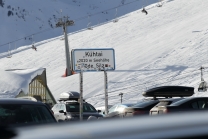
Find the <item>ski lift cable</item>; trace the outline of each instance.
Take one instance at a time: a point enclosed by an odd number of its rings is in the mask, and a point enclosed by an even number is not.
[[[103,94],[98,94],[99,95],[89,97],[85,99],[87,99],[101,96],[102,95],[103,98]],[[138,91],[137,89],[135,92],[132,92],[132,91],[128,93],[128,92],[125,93],[132,94],[136,92],[139,92]],[[160,85],[163,84],[170,82],[168,81],[160,83]],[[183,77],[178,79],[173,80],[171,81],[175,81],[178,80],[183,79]],[[146,87],[139,89],[140,90],[144,90],[145,88]],[[112,90],[111,92],[107,92],[109,93],[113,93]],[[118,91],[122,91],[120,90],[116,90]],[[109,98],[112,97],[111,95]],[[198,84],[199,83],[195,84],[198,85]],[[140,91],[139,93],[141,93]],[[145,84],[146,84],[146,83],[145,82]],[[123,91],[123,88],[122,90]],[[116,91],[115,91],[115,92],[116,92]]]
[[[1,43],[0,47],[7,45],[9,43],[12,43],[22,40],[28,37],[31,37],[31,35],[29,35],[15,40],[13,41],[8,42],[8,43],[2,44]],[[48,28],[44,30],[39,32],[33,33],[35,35],[43,33],[47,31],[51,30],[51,28]]]
[[[109,93],[115,92],[125,89],[129,89],[129,88],[138,86],[148,84],[146,83],[151,83],[151,81],[147,82],[144,83],[140,84],[139,84],[132,86],[130,86],[122,88],[112,91],[108,92]],[[194,73],[192,72],[197,71],[199,70],[196,70],[192,71],[181,74],[179,75],[183,75],[189,73]],[[175,74],[174,76],[171,76],[164,78],[157,79],[160,80],[165,79],[173,77],[175,77]],[[178,80],[184,78],[183,76],[182,78],[171,80],[173,81]],[[171,81],[166,81],[163,83],[169,82]],[[158,80],[153,80],[156,81]]]
[[[113,91],[109,91],[108,93],[110,93],[117,92],[122,90],[127,89],[138,86],[147,84],[148,83],[152,83],[150,82],[144,82],[146,83],[138,84],[133,86],[121,88]],[[98,97],[104,94],[99,94],[97,95],[85,98],[86,99],[92,98],[93,97]],[[181,74],[182,75],[189,73],[192,73],[199,70],[194,70],[192,71]],[[180,78],[172,80],[171,81],[175,81],[185,78],[183,77]],[[164,84],[170,82],[170,81],[166,81],[164,82],[160,82],[160,84]],[[172,77],[174,76],[168,76],[170,77],[162,78],[158,79],[158,80],[165,79]],[[156,81],[157,81],[157,80],[153,80]]]
[[[134,0],[136,1],[129,2],[122,5],[117,6],[112,8],[107,9],[100,12],[95,13],[90,15],[90,16],[94,16],[102,13],[105,12],[113,10],[117,8],[125,6],[139,1],[140,0]],[[76,21],[83,20],[81,19],[85,19],[89,16],[85,16],[83,17],[77,18]]]
[[[129,2],[115,7],[104,10],[103,11],[92,14],[90,16],[94,16],[102,13],[103,12],[109,11],[115,9],[119,7],[121,7],[134,3],[140,1],[138,0],[134,0],[136,1]],[[4,44],[1,44],[0,47],[7,45],[9,43],[13,43],[24,39],[31,36],[32,35],[28,35],[28,36],[23,37],[15,40],[13,41],[8,42]],[[35,35],[43,33],[49,31],[53,30],[56,28],[50,29],[52,28],[48,28],[39,32],[33,33]],[[85,17],[81,17],[74,20],[75,21],[79,21],[87,18],[88,16],[83,16]]]
[[[123,94],[135,94],[136,93],[136,94],[141,94],[142,92],[141,92],[142,90],[146,90],[146,87],[140,88],[139,90],[136,90],[134,92],[132,91],[131,92],[128,92],[128,91]],[[100,94],[95,96],[92,96],[84,99],[89,99],[89,98],[93,98],[96,97],[96,98],[98,97],[99,99],[101,95],[102,95],[102,98],[104,94]],[[162,83],[160,83],[160,86],[162,84],[168,83],[170,81],[162,82]],[[114,94],[116,92],[124,91],[124,89],[121,90],[114,91]],[[111,96],[109,96],[109,98],[114,97],[118,95],[111,95]],[[184,78],[177,79],[172,81],[173,81],[179,80]],[[113,93],[112,91],[111,92],[108,92],[110,94]],[[127,89],[129,89],[128,87]],[[140,91],[140,92],[139,92]],[[137,92],[138,92],[138,93]]]
[[[142,85],[145,85],[143,84],[138,84],[140,85],[128,86],[130,87],[121,88],[116,90],[110,91],[107,93],[111,93],[120,91],[134,87]],[[180,78],[172,80],[171,79],[171,82],[173,82],[179,80],[184,79],[184,77]],[[162,84],[169,83],[170,81],[164,81],[166,82],[160,82],[160,86]],[[152,82],[148,82],[146,83],[150,83]]]
[[[107,92],[110,93],[117,92],[118,91],[132,87],[133,87],[146,84],[147,83],[151,83],[151,81],[147,82],[135,85],[127,87],[121,88],[113,91]],[[170,77],[175,77],[175,74],[174,76],[170,76],[165,78],[161,78],[153,81],[155,81],[165,79],[172,78]],[[184,78],[184,77],[181,78],[173,80],[170,80],[173,81],[178,80]],[[189,72],[193,74],[194,71]],[[194,70],[197,71],[199,70]],[[184,74],[179,74],[182,75]],[[169,82],[170,82],[170,81],[166,81]],[[187,73],[188,73],[188,72],[187,71]]]

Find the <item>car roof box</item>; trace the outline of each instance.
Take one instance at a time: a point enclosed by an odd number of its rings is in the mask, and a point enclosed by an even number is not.
[[[148,97],[185,97],[192,96],[194,93],[194,87],[180,86],[162,86],[158,87],[152,88],[144,92],[143,91],[143,96]]]
[[[73,91],[68,91],[70,92],[65,92],[61,93],[59,97],[60,101],[74,100],[78,101],[78,100],[80,96],[81,95],[77,92]]]

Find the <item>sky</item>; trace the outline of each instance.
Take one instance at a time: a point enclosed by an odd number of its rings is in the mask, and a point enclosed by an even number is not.
[[[206,82],[208,79],[207,73],[208,63],[208,26],[207,11],[208,1],[196,0],[166,0],[162,7],[156,7],[157,3],[153,3],[145,7],[148,12],[147,15],[141,12],[142,8],[118,17],[119,21],[115,23],[111,20],[102,24],[94,26],[92,30],[83,29],[68,34],[68,37],[70,50],[75,49],[113,48],[115,52],[115,71],[107,71],[108,82],[109,104],[112,105],[120,102],[120,98],[119,93],[124,93],[123,98],[123,102],[136,102],[141,99],[143,99],[142,92],[150,88],[166,85],[172,85],[191,86],[195,88],[195,94],[192,96],[208,96],[208,92],[198,92],[198,87],[201,80],[201,73],[199,69],[202,66],[206,68],[203,71],[203,77]],[[9,69],[29,69],[46,68],[47,80],[48,86],[55,98],[58,99],[61,93],[69,91],[75,91],[80,92],[80,74],[76,74],[66,77],[61,77],[64,75],[66,66],[64,42],[61,35],[53,38],[47,39],[36,43],[37,51],[32,50],[30,45],[25,45],[12,50],[12,58],[7,58],[8,52],[4,52],[0,53],[0,66],[2,70]],[[104,71],[96,71],[94,72],[83,72],[83,91],[84,99],[96,107],[104,106],[105,102],[104,95]]]

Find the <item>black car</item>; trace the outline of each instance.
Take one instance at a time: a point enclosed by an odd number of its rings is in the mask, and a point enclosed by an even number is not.
[[[21,126],[38,124],[49,123],[55,123],[57,122],[50,110],[45,104],[41,102],[37,102],[29,100],[24,99],[10,98],[1,98],[0,101],[0,125],[3,126],[10,126],[14,127],[15,126]]]
[[[165,114],[178,112],[182,112],[199,111],[208,111],[208,97],[187,97],[189,98],[185,98],[181,100],[171,104],[172,105],[162,106],[158,106],[158,110],[160,112],[156,114]]]
[[[159,101],[158,99],[146,99],[148,100],[141,101],[138,103],[130,107],[124,109],[124,117],[138,116],[141,115],[148,115],[151,108],[155,106]]]
[[[141,101],[137,104],[135,105],[124,109],[124,117],[136,116],[143,115],[149,115],[149,111],[156,105],[160,102],[158,101],[161,100],[169,98],[169,99],[173,97],[183,97],[190,96],[194,94],[194,89],[193,87],[181,86],[161,86],[153,88],[152,88],[144,92],[143,91],[143,96],[150,99],[143,99],[146,101]]]
[[[159,106],[166,106],[176,102],[185,98],[170,98],[168,99],[160,99],[158,104],[156,105],[151,109],[150,108],[149,114],[152,115],[159,114],[160,110],[159,112]]]
[[[78,102],[76,101],[66,101],[59,103],[55,104],[52,108],[52,110],[57,121],[78,121],[80,118],[80,106]],[[104,116],[98,113],[101,111],[97,111],[90,103],[84,102],[83,105],[83,120],[87,120],[89,117],[90,116],[95,116],[97,118],[102,117]]]

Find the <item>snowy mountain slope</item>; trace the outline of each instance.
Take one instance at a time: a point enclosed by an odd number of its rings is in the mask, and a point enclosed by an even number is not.
[[[114,18],[116,11],[113,7],[118,7],[116,16],[120,16],[125,14],[136,10],[142,7],[145,3],[141,0],[86,0],[37,0],[17,0],[19,1],[11,0],[0,0],[0,16],[1,20],[0,29],[0,52],[4,52],[17,47],[24,45],[28,45],[34,42],[38,42],[47,39],[62,35],[63,33],[61,28],[55,28],[55,25],[61,17],[65,16],[69,16],[70,20],[74,20],[75,24],[73,27],[69,27],[67,31],[72,32],[88,27],[87,26],[90,21],[90,25],[94,25],[108,21]],[[150,4],[158,0],[148,0],[149,5]],[[11,43],[10,49],[8,44],[10,41]]]
[[[123,97],[125,101],[136,101],[143,98],[141,93],[148,88],[163,85],[185,85],[195,87],[195,96],[207,96],[207,92],[198,92],[197,88],[200,82],[200,66],[208,67],[208,51],[207,47],[208,41],[208,27],[206,18],[208,2],[201,0],[189,0],[189,3],[185,0],[169,1],[159,8],[152,4],[147,7],[148,15],[141,13],[141,9],[137,11],[128,14],[123,17],[116,23],[111,22],[97,27],[92,30],[86,30],[73,34],[69,34],[69,41],[70,49],[83,48],[114,48],[116,57],[116,70],[113,72],[108,72],[108,80],[109,104],[120,102],[120,98],[119,93],[124,93]],[[68,77],[60,77],[64,74],[65,68],[65,55],[64,42],[59,37],[43,41],[37,46],[38,52],[31,49],[30,46],[24,46],[15,51],[20,51],[12,55],[12,58],[0,58],[0,66],[2,69],[43,67],[47,69],[47,73],[48,85],[57,100],[60,93],[70,90],[75,91],[79,91],[79,73]],[[104,76],[103,72],[84,72],[84,98],[89,102],[96,106],[100,106],[104,105]],[[204,71],[204,78],[207,82],[207,68]]]

